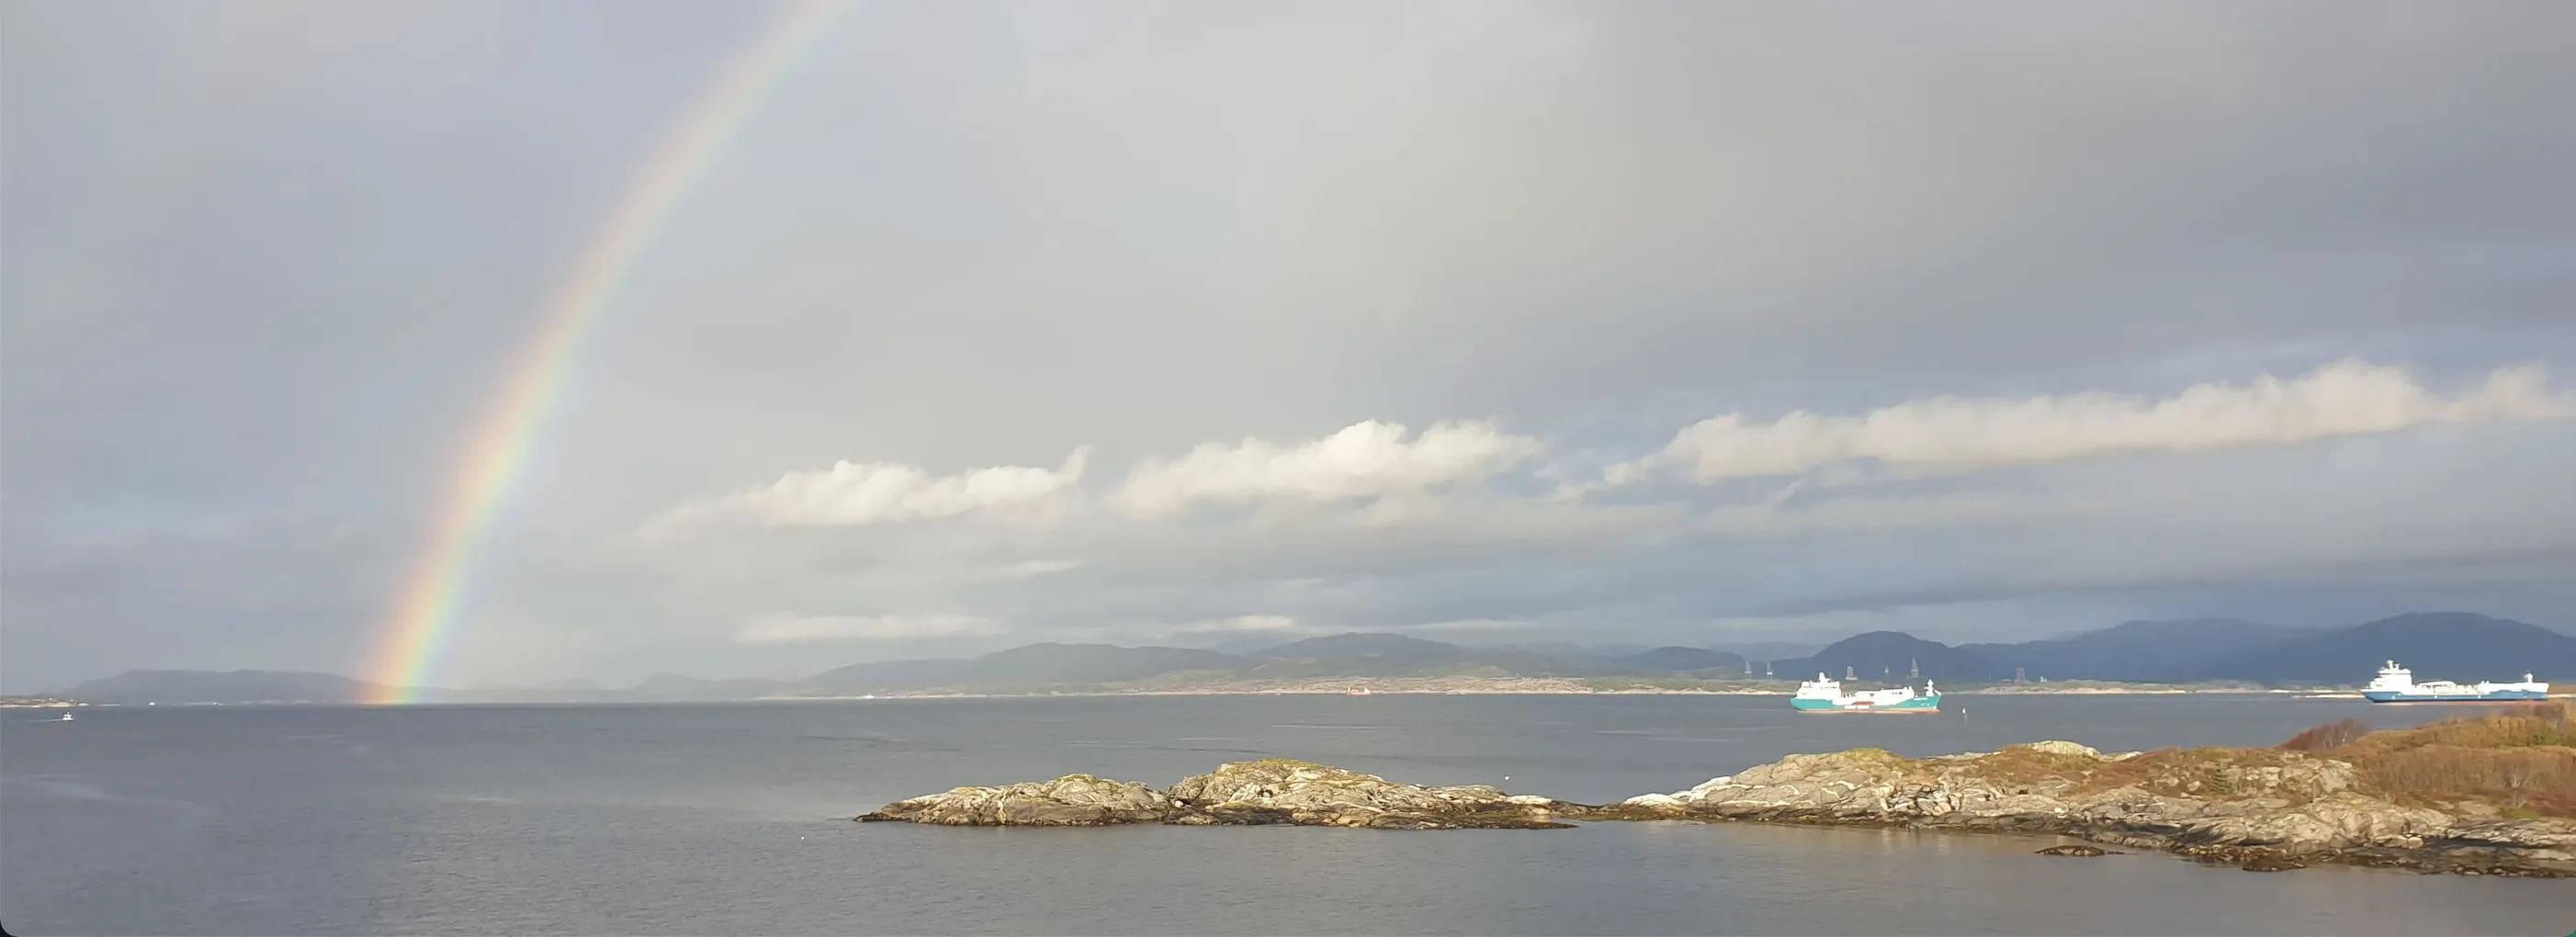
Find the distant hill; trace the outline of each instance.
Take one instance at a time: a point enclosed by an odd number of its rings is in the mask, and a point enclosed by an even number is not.
[[[1775,676],[1785,679],[1812,679],[1818,672],[1840,680],[1848,672],[1863,682],[1907,679],[1909,672],[1918,668],[1923,679],[1969,682],[1996,678],[1994,664],[1978,654],[1898,632],[1875,630],[1832,643],[1809,657],[1770,662]]]
[[[625,703],[649,701],[648,697],[631,690],[543,684],[528,686],[500,686],[457,688],[428,688],[417,691],[415,697],[422,702],[449,703],[525,704],[532,703]]]
[[[638,682],[632,691],[635,695],[651,700],[668,701],[705,701],[758,698],[791,686],[791,681],[756,678],[718,679],[701,679],[673,673],[659,673]]]
[[[1643,671],[1659,673],[1694,673],[1716,671],[1728,676],[1743,675],[1746,660],[1738,654],[1704,648],[1667,646],[1620,658],[1618,663]]]
[[[172,705],[199,703],[284,703],[359,704],[394,696],[385,686],[327,673],[246,670],[236,671],[139,670],[79,684],[65,693],[85,701]],[[632,702],[644,698],[633,691],[600,688],[585,681],[556,681],[530,687],[417,688],[406,695],[424,702],[451,703],[573,703]]]
[[[1245,659],[1208,650],[1167,647],[1123,647],[1101,644],[1063,644],[1050,642],[1023,646],[967,659],[936,659],[866,663],[829,670],[783,688],[781,692],[798,695],[871,694],[949,688],[1022,688],[1135,681],[1178,671],[1231,669]]]
[[[1758,642],[1721,643],[1708,645],[1710,649],[1736,654],[1750,663],[1759,663],[1809,657],[1821,650],[1821,645],[1768,641]]]
[[[1471,653],[1466,660],[1475,673],[1537,677],[1576,678],[1643,674],[1637,669],[1614,660],[1587,655],[1561,655],[1520,651],[1487,651]]]
[[[1604,654],[1605,646],[1542,643],[1477,649],[1400,634],[1354,633],[1308,638],[1239,655],[1194,648],[1040,643],[968,658],[882,661],[835,668],[801,680],[703,679],[667,673],[646,678],[630,689],[608,689],[569,680],[534,687],[420,691],[420,698],[442,702],[562,702],[703,701],[781,696],[856,696],[948,691],[1017,692],[1164,681],[1164,685],[1366,677],[1733,677],[1767,662],[1781,680],[1851,673],[1862,683],[1905,679],[1912,669],[1929,679],[1959,683],[2010,680],[2017,666],[2033,678],[2162,682],[2241,681],[2280,685],[2354,685],[2367,681],[2383,660],[2397,659],[2423,679],[2504,680],[2530,672],[2545,680],[2576,684],[2576,638],[2534,625],[2465,613],[2413,613],[2337,630],[2289,629],[2230,619],[2131,622],[2059,639],[1954,647],[1887,630],[1855,635],[1804,655],[1749,659],[1734,648],[1671,646]],[[222,703],[275,702],[355,703],[384,697],[386,688],[327,673],[216,671],[133,671],[80,684],[58,695],[95,702]]]
[[[1281,640],[1275,636],[1247,636],[1230,638],[1203,646],[1207,649],[1228,655],[1243,656],[1252,656],[1278,645]]]
[[[2082,679],[2145,682],[2187,682],[2211,678],[2226,660],[2320,633],[2234,619],[2214,618],[2170,621],[2133,621],[2064,638],[2008,644],[1969,644],[1958,649],[1981,656],[1993,666],[1996,678],[2010,678],[2018,667],[2031,679]]]
[[[1633,671],[1608,660],[1584,654],[1556,654],[1514,649],[1470,649],[1447,643],[1390,633],[1348,633],[1307,639],[1261,651],[1239,674],[1251,679],[1303,679],[1341,677],[1445,676],[1450,675],[1490,676],[1577,677],[1625,674]]]
[[[1632,644],[1588,644],[1566,641],[1542,641],[1491,645],[1468,644],[1462,646],[1476,652],[1504,652],[1581,659],[1614,660],[1651,650],[1650,645]]]
[[[2525,672],[2563,685],[2576,683],[2576,638],[2531,624],[2461,612],[2410,613],[2303,637],[2238,656],[2212,662],[2202,679],[2237,679],[2273,684],[2355,685],[2369,681],[2384,662],[2393,659],[2411,669],[2419,681],[2443,679],[2472,683],[2482,680],[2519,680]]]
[[[965,689],[1025,689],[1123,683],[1186,675],[1213,681],[1437,676],[1532,677],[1669,676],[1677,670],[1663,663],[1513,649],[1475,649],[1404,635],[1384,633],[1350,633],[1306,638],[1243,655],[1203,649],[1050,644],[1029,645],[970,659],[936,659],[868,663],[839,668],[773,691],[785,695],[858,695]],[[1694,672],[1720,666],[1728,677],[1740,672],[1741,658],[1701,649],[1687,662],[1706,666],[1678,668]]]
[[[1310,638],[1271,648],[1259,653],[1259,657],[1339,661],[1368,660],[1397,665],[1423,666],[1457,662],[1468,657],[1468,651],[1455,645],[1396,634],[1378,633],[1346,633],[1337,635]]]
[[[133,670],[111,677],[87,681],[71,688],[62,695],[86,701],[137,704],[242,703],[267,702],[358,703],[385,697],[387,687],[331,674],[248,670],[233,671]]]

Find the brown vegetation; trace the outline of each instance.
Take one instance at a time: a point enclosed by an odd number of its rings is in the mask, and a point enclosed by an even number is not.
[[[2406,730],[2373,731],[2356,719],[2314,727],[2280,746],[2354,764],[2364,790],[2399,801],[2437,806],[2467,802],[2491,803],[2509,814],[2576,818],[2576,705],[2558,702],[2506,708],[2475,717],[2448,720]]]
[[[2350,743],[2374,731],[2368,723],[2354,718],[2347,718],[2337,722],[2320,725],[2300,733],[2278,747],[2284,750],[2302,752],[2318,752],[2332,749]]]
[[[2576,705],[2553,703],[2505,708],[2410,729],[2377,731],[2356,718],[2319,725],[2272,749],[2195,748],[2155,750],[2112,761],[2016,745],[1969,761],[1976,775],[2016,793],[2082,796],[2130,786],[2162,794],[2217,799],[2258,796],[2303,802],[2322,793],[2297,764],[2307,757],[2336,759],[2353,765],[2353,784],[2363,792],[2406,804],[2450,808],[2479,803],[2510,817],[2576,817]],[[1908,779],[1929,783],[1937,778],[1943,760],[1906,761]]]

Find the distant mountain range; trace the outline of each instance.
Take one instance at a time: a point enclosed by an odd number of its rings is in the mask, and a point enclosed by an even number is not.
[[[1767,671],[1780,680],[1850,675],[1864,682],[1920,677],[1959,685],[2016,678],[2171,683],[2239,681],[2276,685],[2354,685],[2368,680],[2385,659],[2406,663],[2423,679],[2518,679],[2524,672],[2576,684],[2576,638],[2525,623],[2466,613],[2411,613],[2340,629],[2294,629],[2229,619],[2130,622],[2070,637],[2009,644],[1948,645],[1889,630],[1859,634],[1812,651],[1798,646],[1664,647],[1553,645],[1471,648],[1398,634],[1354,633],[1310,638],[1251,651],[1040,643],[969,658],[871,662],[836,668],[800,680],[706,679],[660,673],[626,689],[604,689],[573,681],[524,688],[422,691],[428,702],[708,701],[783,696],[856,696],[933,692],[1038,692],[1124,685],[1201,686],[1240,682],[1382,677],[1623,677],[1735,679]],[[325,673],[161,671],[135,671],[78,685],[61,695],[86,701],[139,703],[356,702],[384,697],[383,687]],[[1750,659],[1741,650],[1806,652],[1796,656]]]
[[[82,701],[104,703],[287,702],[354,703],[386,697],[389,688],[340,676],[320,673],[244,670],[227,672],[172,670],[134,670],[112,677],[84,682],[59,695]]]
[[[2066,638],[2009,644],[1969,644],[1957,649],[1987,661],[1992,679],[2010,678],[2018,670],[2034,677],[2152,682],[2181,682],[2238,677],[2220,663],[2298,639],[2330,636],[2344,631],[2294,629],[2234,619],[2192,619],[2173,621],[2134,621]],[[2340,677],[2315,677],[2324,683],[2368,678],[2376,664],[2354,679],[2350,667]]]
[[[2416,613],[2323,633],[2299,633],[2293,639],[2205,662],[2204,670],[2211,678],[2248,680],[2266,683],[2360,682],[2391,658],[2411,668],[2419,680],[2446,679],[2469,683],[2481,680],[2518,680],[2525,672],[2560,683],[2563,692],[2576,689],[2576,638],[2525,623],[2465,613]]]
[[[1837,642],[1806,658],[1772,662],[1772,673],[1782,678],[1851,675],[1863,681],[1900,678],[1918,670],[1923,678],[1969,683],[2017,678],[2168,683],[2238,681],[2274,685],[2354,685],[2366,682],[2387,659],[2407,664],[2422,679],[2518,679],[2525,671],[2576,683],[2576,637],[2521,622],[2466,613],[2411,613],[2340,629],[2295,629],[2230,619],[2130,622],[2066,638],[2007,644],[1946,645],[1895,632],[1870,632]]]

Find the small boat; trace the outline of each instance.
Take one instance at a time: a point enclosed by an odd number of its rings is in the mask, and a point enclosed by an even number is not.
[[[59,721],[65,722],[74,721],[74,716],[70,713],[63,713]]]
[[[1860,712],[1926,714],[1938,713],[1940,695],[1933,683],[1926,681],[1923,694],[1918,695],[1910,686],[1866,691],[1845,695],[1838,680],[1831,679],[1820,673],[1816,680],[1803,682],[1792,700],[1793,708],[1803,712]]]
[[[1371,689],[1364,687],[1347,692],[1346,695],[1353,696],[1367,696],[1372,695]]]
[[[2362,697],[2374,703],[2452,702],[2496,702],[2539,701],[2548,699],[2549,683],[2536,681],[2528,672],[2519,683],[2499,683],[2484,681],[2470,686],[2447,681],[2414,682],[2411,671],[2390,660],[2381,668],[2376,678],[2363,689]]]

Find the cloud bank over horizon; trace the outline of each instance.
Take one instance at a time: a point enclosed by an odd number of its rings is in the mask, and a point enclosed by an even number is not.
[[[729,138],[596,326],[467,586],[439,683],[744,674],[1063,641],[1220,643],[1382,629],[1456,640],[1692,644],[1906,630],[1943,640],[2017,640],[2142,618],[2220,615],[2319,625],[2446,607],[2576,626],[2576,418],[2576,205],[2570,7],[2349,3],[1731,7],[1653,3],[1180,4],[1140,0],[1073,8],[975,3],[854,3]],[[461,445],[638,164],[758,31],[766,7],[647,2],[532,8],[388,1],[360,9],[250,0],[151,19],[110,3],[16,8],[0,41],[0,183],[13,193],[0,264],[0,687],[44,689],[134,667],[352,670],[437,523]]]
[[[1703,483],[1736,477],[1798,474],[1844,461],[1869,460],[1885,465],[1969,469],[2062,461],[2117,453],[2162,450],[2186,452],[2391,432],[2436,422],[2555,419],[2576,413],[2576,395],[2550,393],[2544,364],[2499,367],[2475,391],[2444,401],[2400,368],[2344,359],[2285,382],[2268,374],[2246,384],[2202,383],[2160,400],[2097,392],[2012,399],[1939,397],[1910,401],[1846,417],[1795,411],[1768,423],[1749,423],[1737,413],[1712,418],[1683,429],[1663,451],[1646,459],[1612,466],[1607,482],[1631,483],[1660,468],[1678,466],[1689,479]]]
[[[1693,423],[1653,455],[1609,465],[1598,478],[1574,480],[1555,500],[1646,481],[1664,471],[1705,486],[1732,478],[1808,475],[1851,463],[1960,472],[2155,451],[2188,453],[2397,432],[2436,423],[2561,420],[2576,415],[2576,392],[2553,392],[2542,363],[2496,367],[2473,389],[2445,399],[2402,367],[2345,358],[2286,381],[2265,373],[2246,383],[2203,382],[2160,399],[2100,392],[2045,394],[2020,399],[1929,397],[1844,416],[1795,410],[1764,424],[1733,413]],[[1478,421],[1439,423],[1408,440],[1405,426],[1370,419],[1317,438],[1284,444],[1250,437],[1235,443],[1204,442],[1177,458],[1144,457],[1124,482],[1096,504],[1081,485],[1091,447],[1079,448],[1054,469],[1002,464],[938,477],[909,464],[836,462],[829,470],[791,471],[774,484],[725,498],[681,504],[644,522],[643,535],[666,540],[688,526],[733,521],[766,526],[859,526],[999,514],[1025,519],[1043,501],[1048,521],[1094,506],[1136,520],[1173,520],[1195,504],[1321,506],[1387,499],[1401,503],[1463,493],[1548,454],[1547,443]],[[1567,470],[1549,465],[1536,473],[1564,479]]]

